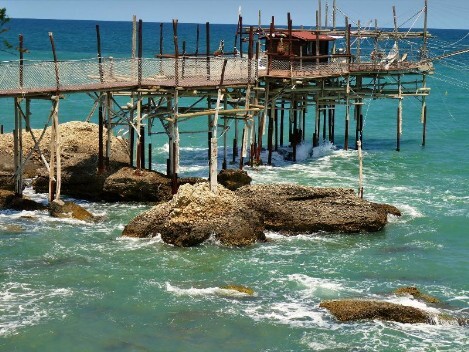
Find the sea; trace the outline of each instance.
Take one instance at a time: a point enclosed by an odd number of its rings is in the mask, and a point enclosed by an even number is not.
[[[337,233],[306,233],[288,238],[274,232],[266,232],[268,242],[245,248],[224,248],[214,239],[194,248],[177,248],[163,243],[160,237],[145,239],[121,238],[122,229],[136,215],[150,208],[149,204],[75,201],[102,219],[95,223],[52,218],[44,211],[0,211],[0,351],[463,351],[469,349],[469,329],[441,319],[435,324],[406,324],[376,320],[340,323],[326,310],[319,306],[321,301],[350,298],[381,300],[421,308],[436,316],[469,317],[469,54],[434,61],[435,73],[428,76],[429,95],[426,145],[422,146],[421,102],[416,97],[405,97],[403,104],[403,127],[400,150],[396,152],[396,100],[365,100],[364,105],[363,157],[364,199],[391,204],[402,210],[402,217],[389,216],[389,223],[379,232],[348,235]],[[342,187],[358,190],[358,156],[352,133],[349,150],[344,150],[343,131],[345,109],[337,106],[335,144],[325,142],[313,149],[311,143],[314,109],[309,109],[305,143],[300,146],[296,163],[284,159],[281,153],[274,153],[273,165],[245,166],[254,183],[292,183],[317,187]],[[96,59],[96,24],[100,25],[103,56],[130,57],[132,22],[113,22],[13,19],[5,36],[16,47],[20,32],[28,50],[25,60],[53,60],[48,33],[52,31],[59,60]],[[205,133],[182,134],[180,176],[208,177],[207,137]],[[469,30],[430,29],[429,55],[433,57],[469,47]],[[94,102],[86,94],[68,94],[60,103],[59,122],[87,120]],[[161,133],[146,137],[153,147],[152,168],[164,172],[169,142]],[[159,52],[159,23],[143,23],[143,57],[152,57]],[[234,45],[236,25],[211,24],[211,51],[224,39],[226,51]],[[49,101],[32,101],[32,128],[41,128],[46,124],[51,105]],[[416,286],[419,290],[440,300],[440,304],[425,303],[408,296],[396,296],[393,291],[402,286]],[[13,99],[3,97],[0,101],[0,122],[7,134],[13,130]],[[179,43],[185,40],[188,52],[194,50],[196,24],[179,24]],[[206,117],[179,124],[181,130],[206,130]],[[172,24],[164,23],[164,49],[167,54],[173,50]],[[253,288],[252,296],[222,287],[233,284]],[[37,194],[28,186],[24,194],[46,204],[47,194]],[[1,51],[1,61],[18,60],[18,53]],[[205,50],[205,24],[200,24],[200,51]],[[228,142],[233,138],[233,125],[229,121]],[[97,122],[96,113],[91,115],[91,122]],[[233,156],[229,146],[228,160]]]

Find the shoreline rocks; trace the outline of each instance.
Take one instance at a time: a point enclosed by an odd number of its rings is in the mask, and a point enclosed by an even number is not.
[[[377,204],[358,198],[351,189],[331,188],[318,188],[289,184],[257,184],[238,189],[236,193],[249,207],[264,214],[266,229],[292,235],[300,233],[325,232],[355,233],[363,231],[374,232],[381,230],[387,222],[387,214],[400,215],[399,210],[393,206]]]
[[[343,300],[338,300],[324,301],[320,303],[320,307],[325,308],[341,322],[345,322],[363,320],[374,320],[393,321],[403,323],[409,323],[413,324],[418,323],[425,323],[429,324],[433,321],[429,314],[418,308],[382,301],[351,299],[347,299]]]
[[[195,246],[205,241],[213,235],[217,241],[227,246],[246,246],[265,239],[263,223],[260,214],[250,209],[232,192],[218,185],[218,194],[214,194],[210,191],[208,183],[200,183],[193,185],[182,185],[171,201],[157,205],[133,219],[125,228],[121,235],[131,237],[152,237],[159,233],[164,242],[180,247]]]

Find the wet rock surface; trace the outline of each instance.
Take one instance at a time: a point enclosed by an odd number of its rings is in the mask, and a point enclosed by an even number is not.
[[[260,214],[250,209],[232,192],[219,185],[217,195],[211,192],[207,183],[199,183],[194,185],[182,185],[171,201],[160,204],[141,214],[131,221],[124,229],[123,235],[133,237],[152,237],[160,233],[164,242],[177,246],[184,247],[198,245],[212,236],[223,245],[232,246],[246,246],[265,239],[263,223]]]
[[[325,308],[340,321],[343,322],[365,320],[376,320],[393,321],[403,323],[431,323],[432,320],[428,313],[417,308],[388,302],[368,300],[350,299],[340,300],[325,301],[320,303],[320,307]]]
[[[22,197],[15,195],[14,191],[4,190],[0,189],[0,209],[8,209],[22,211],[24,210],[28,211],[43,210],[47,209],[47,207],[24,196]]]
[[[331,232],[354,233],[364,231],[373,232],[381,230],[387,222],[387,214],[400,214],[399,210],[393,206],[377,204],[358,198],[351,189],[329,188],[317,188],[288,184],[259,184],[240,188],[235,192],[249,207],[260,212],[264,215],[266,229],[287,234],[309,233],[321,231]]]
[[[52,217],[61,218],[68,218],[85,221],[90,221],[94,220],[94,216],[88,211],[82,207],[75,203],[67,201],[55,200],[50,203],[49,208],[49,213]]]
[[[416,287],[412,286],[407,286],[409,287],[400,287],[393,292],[397,295],[409,295],[416,299],[417,299],[421,300],[425,302],[434,304],[436,303],[440,303],[440,300],[436,298],[423,293]]]

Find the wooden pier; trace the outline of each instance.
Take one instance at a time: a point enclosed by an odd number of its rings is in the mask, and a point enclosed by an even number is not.
[[[60,197],[60,173],[59,107],[62,96],[79,92],[88,94],[94,101],[92,112],[98,109],[100,133],[96,140],[99,145],[98,173],[105,170],[110,151],[109,138],[103,135],[104,125],[111,134],[116,126],[129,126],[131,146],[129,163],[139,169],[145,168],[145,134],[151,134],[155,122],[162,125],[169,141],[167,174],[176,181],[179,171],[179,125],[188,119],[207,118],[207,143],[209,154],[209,179],[212,190],[216,191],[218,139],[223,136],[223,167],[227,168],[227,120],[236,120],[233,144],[233,160],[241,169],[245,163],[272,163],[272,153],[287,142],[291,148],[292,160],[296,161],[297,146],[310,138],[316,147],[322,139],[336,143],[335,127],[337,123],[336,106],[345,105],[343,147],[348,150],[352,124],[354,120],[356,148],[362,143],[364,101],[368,99],[394,99],[396,103],[396,150],[400,150],[400,138],[402,131],[403,99],[416,96],[421,102],[422,142],[424,146],[427,113],[426,98],[430,92],[426,76],[432,73],[433,65],[427,54],[427,0],[422,8],[424,27],[422,32],[399,31],[394,10],[394,29],[384,31],[375,23],[375,29],[353,28],[347,17],[343,28],[337,28],[335,0],[332,26],[321,26],[321,12],[317,12],[315,28],[310,30],[294,28],[289,13],[287,27],[277,27],[273,16],[269,27],[244,27],[240,15],[235,42],[240,44],[231,53],[225,53],[223,45],[213,52],[210,48],[210,24],[205,25],[207,47],[204,53],[198,52],[199,26],[197,26],[197,51],[192,55],[180,50],[177,20],[173,21],[174,52],[165,55],[162,49],[152,58],[142,57],[142,22],[134,20],[133,50],[129,58],[102,57],[100,31],[96,26],[98,58],[90,60],[61,61],[56,57],[53,33],[49,34],[54,61],[25,61],[21,53],[19,61],[0,63],[0,98],[14,98],[15,114],[14,144],[16,193],[20,195],[23,189],[22,170],[30,154],[23,157],[21,130],[29,130],[31,99],[47,99],[51,101],[49,121],[53,129],[50,161],[41,156],[49,172],[49,200]],[[315,119],[312,137],[305,134],[306,119]],[[127,97],[128,102],[124,107],[114,99],[121,96]],[[267,148],[268,159],[260,161],[262,148]],[[42,136],[33,136],[38,153]],[[181,98],[189,98],[194,102],[182,107]],[[362,45],[364,38],[374,41],[372,47]],[[384,51],[381,42],[394,44]],[[284,130],[289,132],[289,141],[284,141]],[[160,44],[163,37],[163,25],[160,25]],[[413,45],[400,45],[403,39]]]

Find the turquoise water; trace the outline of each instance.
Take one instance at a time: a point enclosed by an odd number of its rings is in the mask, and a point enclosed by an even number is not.
[[[7,351],[318,351],[401,351],[464,350],[469,345],[467,328],[447,324],[433,325],[411,325],[376,321],[340,324],[318,305],[321,300],[352,297],[380,299],[420,307],[436,314],[469,315],[469,178],[467,98],[469,92],[467,55],[437,64],[435,75],[428,79],[432,94],[428,99],[429,116],[426,147],[421,148],[420,102],[412,98],[404,100],[404,121],[401,152],[395,152],[395,116],[397,103],[393,101],[367,101],[364,110],[364,185],[366,199],[394,204],[404,212],[401,218],[391,217],[385,229],[377,233],[348,236],[337,234],[306,234],[287,238],[268,232],[271,242],[242,249],[223,248],[213,240],[199,247],[183,249],[168,246],[159,239],[121,239],[119,235],[129,220],[149,207],[138,204],[79,203],[94,213],[104,217],[103,221],[93,224],[49,218],[45,212],[0,211],[0,351]],[[301,148],[298,163],[290,164],[275,155],[275,167],[246,168],[256,182],[294,182],[307,185],[358,188],[357,151],[348,151],[326,144],[314,150],[312,158],[310,144]],[[56,32],[57,47],[62,58],[94,57],[94,22],[42,21],[17,20],[12,23],[12,33],[24,32],[32,58],[47,58],[49,54],[37,40],[49,31]],[[206,176],[207,164],[206,135],[184,136],[181,174]],[[129,23],[102,23],[102,37],[114,38],[105,51],[110,55],[124,55],[130,46]],[[61,121],[86,118],[92,101],[81,95],[69,95],[61,104]],[[468,32],[436,30],[431,52],[437,55],[447,48],[468,47],[467,39],[450,46]],[[439,306],[429,306],[407,297],[398,297],[391,294],[395,287],[413,285],[444,302]],[[156,169],[163,170],[167,141],[158,136],[153,138]],[[12,128],[11,99],[0,99],[1,121],[7,131]],[[40,101],[33,106],[34,124],[43,126],[50,105]],[[218,288],[227,284],[240,284],[254,288],[256,295],[251,297]],[[233,26],[213,26],[219,37],[233,38]],[[337,145],[342,145],[341,122],[338,118]],[[45,202],[47,196],[26,191],[31,197]],[[149,34],[145,55],[153,55],[151,39]],[[189,34],[194,26],[187,25],[181,32]],[[190,130],[195,126],[187,125],[180,128]],[[145,26],[156,31],[158,25]],[[343,109],[336,116],[344,116]]]

